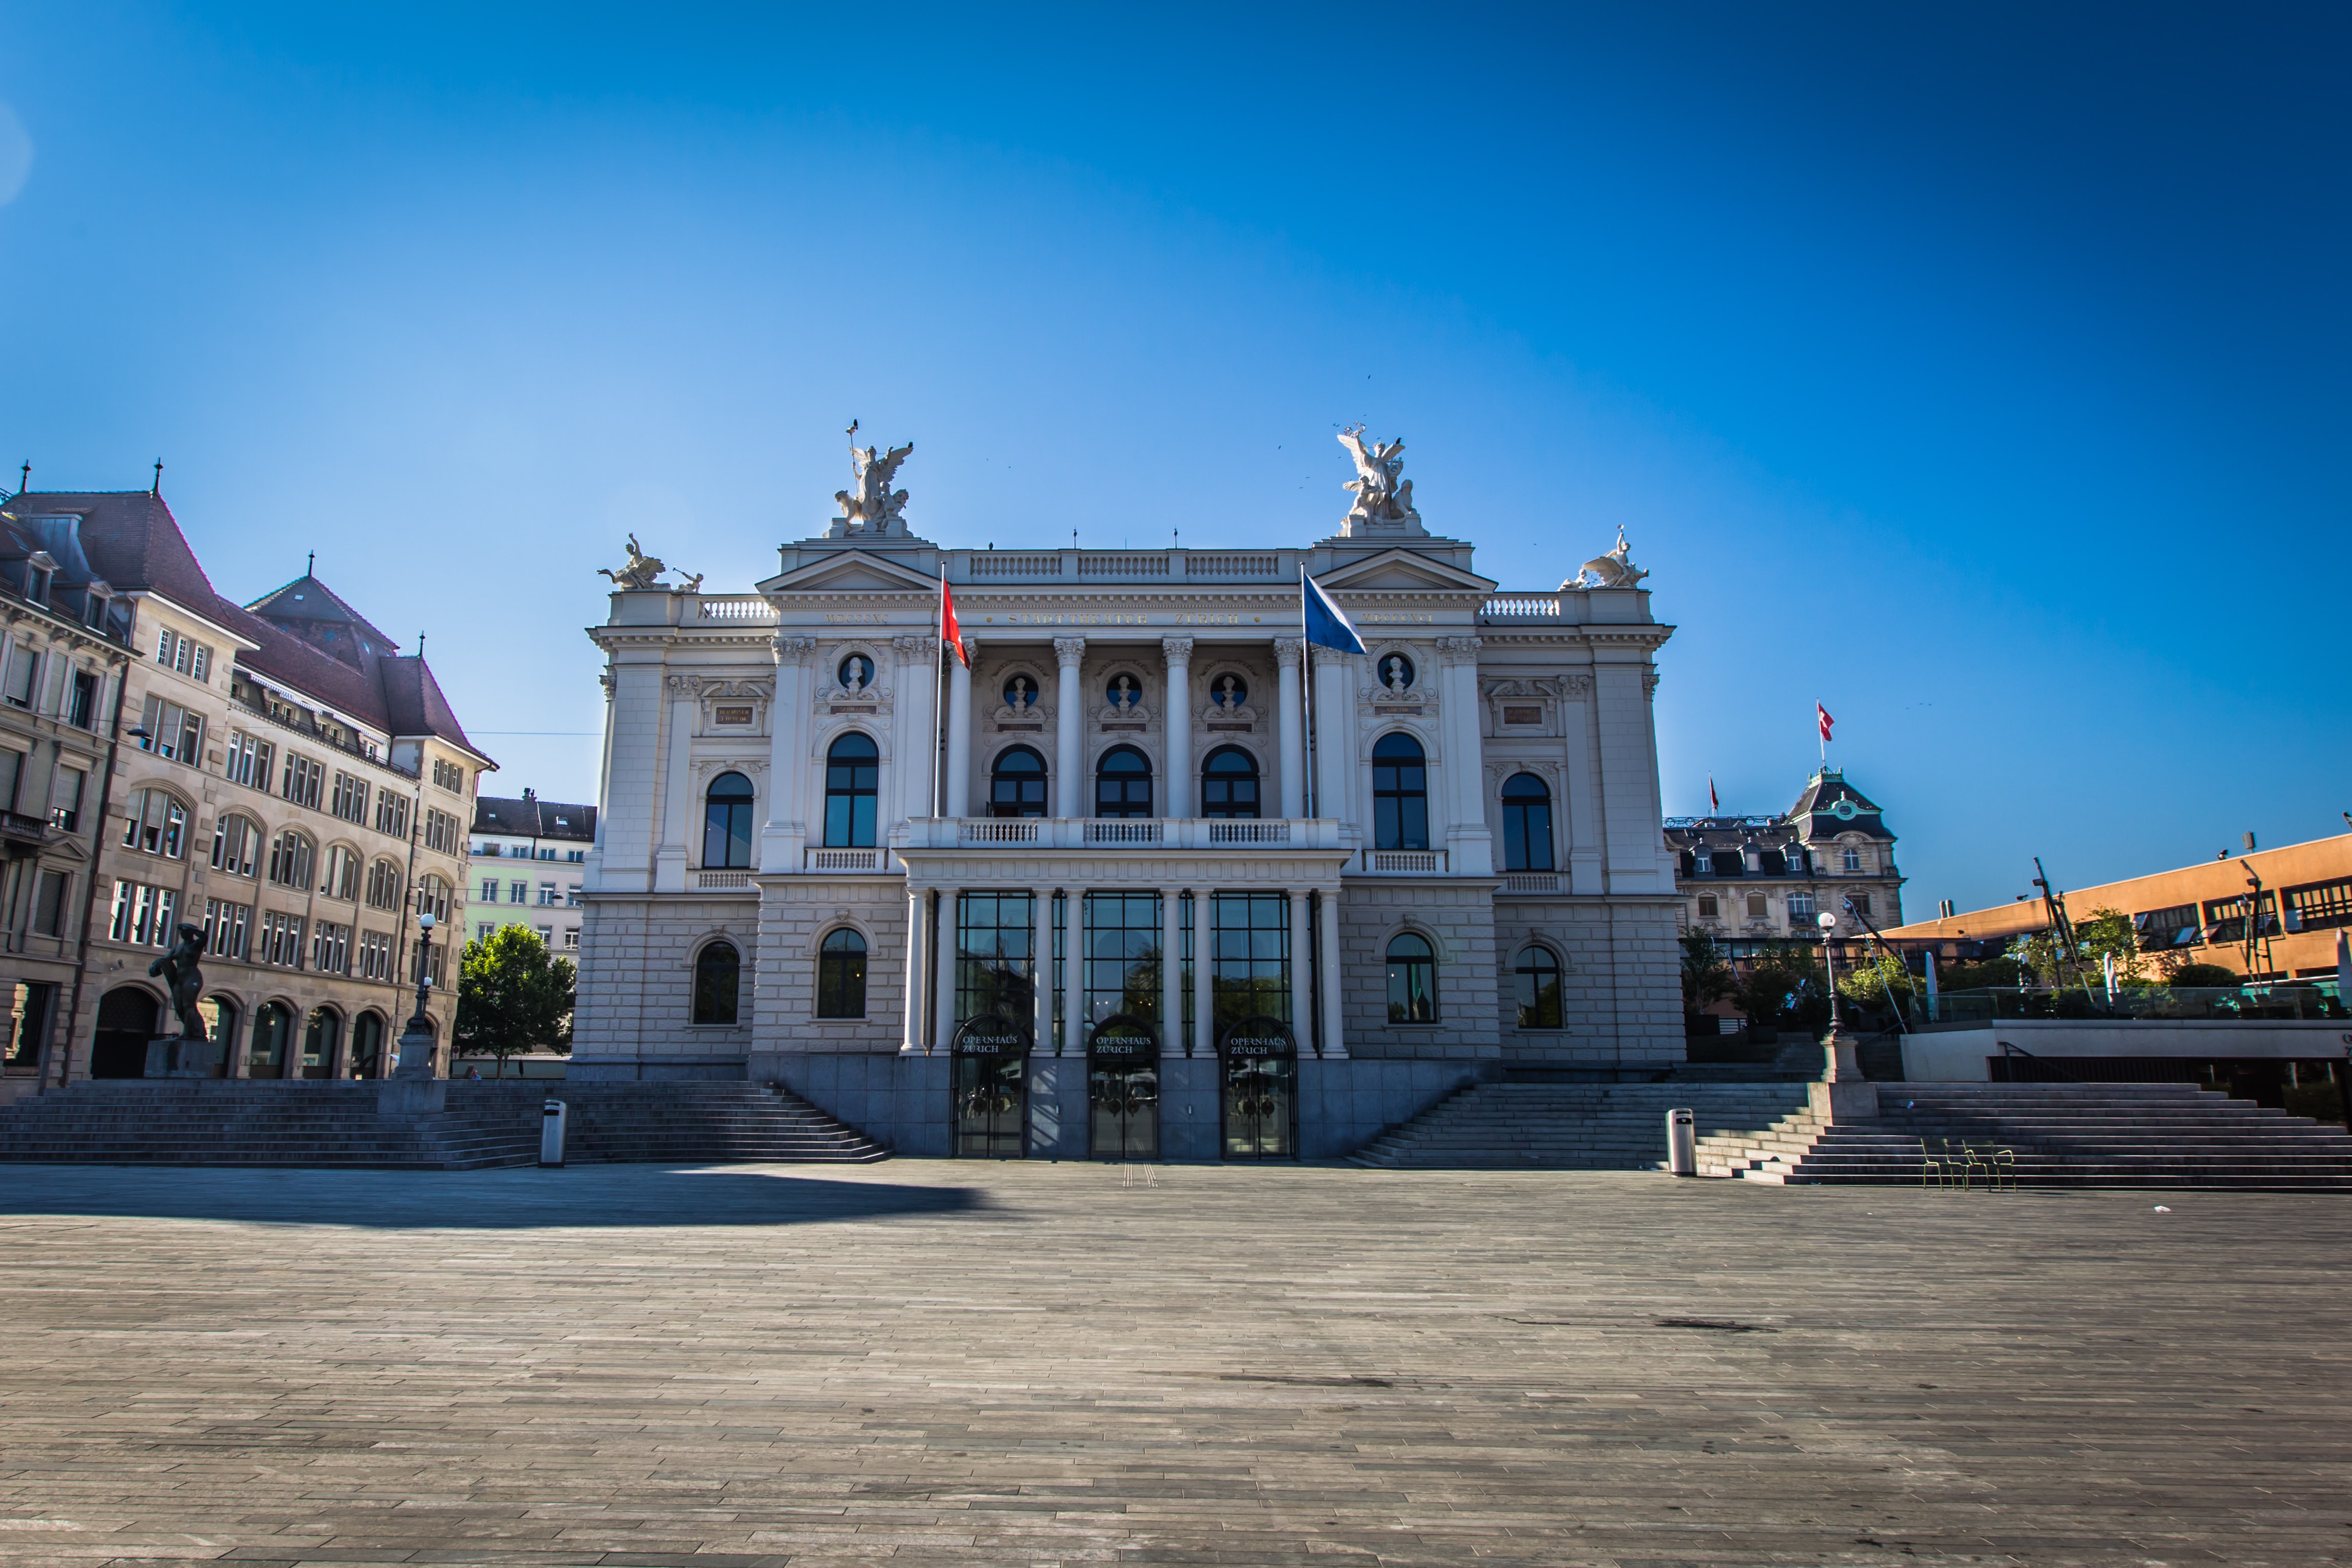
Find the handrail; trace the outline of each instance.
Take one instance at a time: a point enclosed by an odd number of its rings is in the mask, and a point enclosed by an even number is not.
[[[2044,1059],[2011,1042],[1996,1040],[1995,1043],[2003,1053],[2023,1058],[2066,1081],[2078,1083],[2087,1083],[2092,1081],[2083,1079],[2048,1059]]]

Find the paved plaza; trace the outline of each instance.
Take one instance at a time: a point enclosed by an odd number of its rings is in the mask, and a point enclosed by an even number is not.
[[[1630,1175],[1392,1173],[1340,1168],[1139,1168],[904,1161],[859,1168],[607,1166],[445,1175],[11,1166],[0,1207],[0,1563],[2310,1563],[2352,1561],[2352,1207],[2332,1197],[1780,1189]]]

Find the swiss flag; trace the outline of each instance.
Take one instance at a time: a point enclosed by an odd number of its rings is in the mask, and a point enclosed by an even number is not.
[[[961,638],[961,632],[950,590],[943,580],[941,598],[941,635],[950,649],[955,652],[960,661],[969,667],[969,660]]]
[[[1720,809],[1719,800],[1714,781],[1710,774],[1708,780],[1711,810],[1719,813]]]
[[[1833,718],[1817,700],[1816,708],[1819,732],[1822,741],[1825,744],[1831,740]]]

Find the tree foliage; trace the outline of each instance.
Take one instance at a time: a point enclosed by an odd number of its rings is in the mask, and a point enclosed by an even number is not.
[[[1824,975],[1812,947],[1806,944],[1790,944],[1769,950],[1754,960],[1740,981],[1737,995],[1752,1026],[1776,1027],[1783,1024],[1815,1029],[1826,1026],[1830,1015]]]
[[[484,940],[469,941],[463,949],[454,1041],[457,1054],[493,1056],[502,1065],[509,1056],[545,1051],[569,1051],[576,970],[570,961],[551,956],[545,943],[530,928],[506,925]]]
[[[1684,1010],[1687,1013],[1701,1012],[1713,1002],[1735,994],[1738,980],[1723,955],[1722,946],[1706,931],[1694,931],[1682,937],[1681,976]]]

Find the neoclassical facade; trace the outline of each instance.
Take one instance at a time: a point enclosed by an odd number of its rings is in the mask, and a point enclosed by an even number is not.
[[[589,865],[572,1076],[777,1080],[907,1153],[1207,1158],[1347,1152],[1463,1083],[1517,1071],[1613,1074],[1680,1061],[1675,863],[1661,831],[1652,704],[1661,627],[1620,548],[1559,591],[1507,593],[1473,570],[1471,544],[1427,533],[1385,447],[1359,454],[1370,481],[1339,534],[1297,549],[1128,550],[947,549],[913,536],[872,453],[825,534],[781,547],[778,572],[746,595],[661,586],[659,562],[632,556],[593,637],[608,657],[604,803]],[[1361,655],[1301,645],[1302,570],[1350,614],[1367,643]],[[941,653],[941,580],[951,591],[968,662]]]

